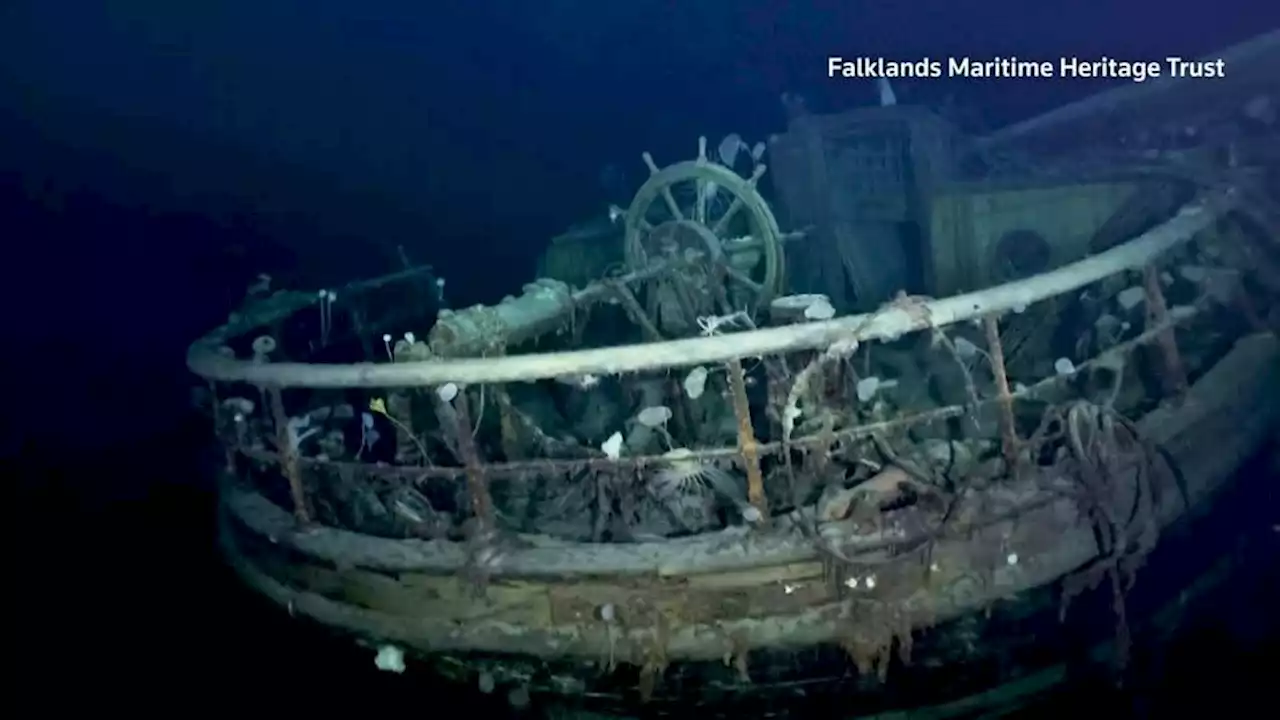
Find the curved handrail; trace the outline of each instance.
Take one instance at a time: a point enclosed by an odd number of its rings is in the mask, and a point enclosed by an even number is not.
[[[544,354],[381,364],[327,365],[296,363],[257,363],[225,357],[216,351],[223,333],[214,333],[195,342],[188,351],[187,365],[192,372],[211,381],[244,382],[274,387],[359,388],[433,386],[452,382],[462,384],[515,382],[589,374],[601,375],[691,366],[828,346],[837,341],[891,339],[931,326],[941,327],[1027,306],[1079,288],[1124,270],[1139,268],[1203,230],[1233,204],[1234,194],[1230,192],[1190,202],[1169,220],[1122,245],[1049,272],[986,289],[924,303],[918,311],[889,306],[876,312],[817,322],[722,335],[637,345]]]

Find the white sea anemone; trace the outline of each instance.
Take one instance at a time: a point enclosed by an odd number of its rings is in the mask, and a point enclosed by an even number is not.
[[[378,648],[375,660],[376,667],[380,670],[399,674],[404,672],[406,668],[404,660],[404,653],[402,649],[393,645],[383,645]]]
[[[221,404],[222,408],[235,414],[246,416],[252,415],[256,406],[253,401],[242,397],[230,397],[222,400]]]
[[[860,379],[856,385],[856,393],[859,401],[864,403],[870,401],[876,394],[882,384],[878,377],[872,376]]]
[[[612,460],[617,460],[620,456],[624,438],[621,432],[615,432],[605,441],[600,446],[606,457]]]
[[[1123,311],[1128,312],[1138,305],[1144,302],[1146,298],[1144,288],[1140,286],[1133,286],[1120,291],[1116,296],[1116,300]]]
[[[803,313],[804,317],[809,320],[816,321],[828,320],[834,317],[836,313],[835,309],[828,300],[824,298],[820,298],[806,307]]]
[[[459,389],[456,383],[449,382],[437,387],[436,390],[437,395],[443,402],[452,402],[454,398],[458,395]]]
[[[739,152],[751,150],[738,133],[730,133],[720,143],[717,150],[717,155],[720,163],[727,167],[732,168],[736,162]]]
[[[265,362],[268,356],[276,350],[277,346],[277,342],[273,337],[264,335],[256,338],[252,344],[252,349],[255,361],[261,362]]]
[[[974,343],[963,337],[957,337],[953,342],[956,353],[961,359],[967,360],[976,357],[979,353],[979,349]]]
[[[724,471],[713,465],[696,457],[691,451],[685,448],[677,448],[663,454],[664,463],[652,477],[653,488],[660,494],[674,493],[683,494],[696,493],[709,486],[715,486],[723,482],[732,484],[732,479]]]
[[[672,411],[668,407],[661,405],[643,408],[637,415],[637,419],[640,424],[650,428],[655,428],[663,425],[672,418]]]
[[[705,367],[699,366],[692,369],[688,374],[683,382],[683,386],[687,396],[691,399],[697,400],[704,392],[708,376],[708,372]]]

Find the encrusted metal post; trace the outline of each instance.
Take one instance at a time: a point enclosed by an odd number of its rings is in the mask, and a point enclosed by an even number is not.
[[[1017,473],[1019,465],[1018,460],[1019,444],[1014,421],[1012,397],[1009,386],[1002,343],[1000,337],[998,319],[992,314],[983,317],[983,322],[996,389],[999,409],[999,422],[1002,444],[1002,452],[1009,472]]]
[[[310,524],[311,520],[298,459],[298,450],[295,432],[291,430],[285,409],[281,389],[273,386],[265,390],[270,402],[273,421],[276,431],[276,444],[282,473],[285,477],[289,486],[296,519],[302,524]]]
[[[1180,356],[1173,327],[1169,327],[1158,335],[1156,342],[1162,365],[1161,380],[1165,394],[1180,399],[1189,388],[1185,369]],[[1169,317],[1167,305],[1160,286],[1160,272],[1155,265],[1147,265],[1143,272],[1143,281],[1146,299],[1146,328],[1150,329],[1168,322]]]
[[[405,465],[423,463],[427,461],[421,443],[414,434],[412,428],[413,421],[411,392],[417,392],[404,389],[395,389],[387,392],[385,407],[385,414],[392,422],[396,436],[396,462]]]
[[[748,480],[748,500],[761,514],[759,525],[767,524],[769,517],[768,504],[763,485],[763,479],[759,462],[758,443],[754,435],[746,389],[744,372],[740,361],[736,358],[726,362],[738,430],[738,443]]]
[[[232,476],[235,472],[237,452],[240,448],[237,438],[234,433],[228,433],[217,382],[209,380],[208,384],[210,395],[211,409],[215,431],[219,441],[223,448],[225,465],[224,470],[228,477]]]
[[[505,458],[508,462],[521,460],[526,458],[527,454],[521,443],[519,425],[516,415],[516,411],[505,387],[495,386],[493,389],[494,401],[498,408],[500,437],[501,445]]]
[[[472,423],[470,416],[466,390],[460,387],[452,403],[456,421],[454,429],[457,449],[464,464],[468,488],[473,508],[478,524],[479,538],[495,527],[493,503],[480,461],[472,433]]]

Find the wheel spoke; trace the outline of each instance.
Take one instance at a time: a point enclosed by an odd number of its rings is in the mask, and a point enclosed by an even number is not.
[[[683,214],[679,208],[669,187],[662,188],[662,195],[670,213],[675,220],[684,220],[685,218]]]
[[[694,220],[699,223],[705,225],[707,224],[708,212],[711,198],[707,198],[707,191],[709,187],[715,188],[713,184],[700,177],[695,177],[694,182]]]
[[[724,214],[716,222],[711,231],[717,236],[721,236],[734,216],[743,206],[741,198],[735,195],[733,201]]]
[[[763,291],[763,286],[753,280],[740,270],[731,266],[726,261],[725,270],[728,276],[754,293],[759,294]]]

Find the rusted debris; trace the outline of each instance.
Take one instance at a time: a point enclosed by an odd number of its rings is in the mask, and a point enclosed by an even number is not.
[[[1125,595],[1134,584],[1135,574],[1157,542],[1159,534],[1158,510],[1166,480],[1159,475],[1171,473],[1165,458],[1143,438],[1136,425],[1113,410],[1077,400],[1060,413],[1066,434],[1066,449],[1075,462],[1078,489],[1077,502],[1081,512],[1093,525],[1098,546],[1098,557],[1094,562],[1065,579],[1060,618],[1072,598],[1087,589],[1097,588],[1104,580],[1109,581],[1116,624],[1116,669],[1123,669],[1129,657],[1130,633]]]

